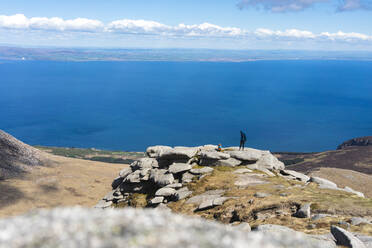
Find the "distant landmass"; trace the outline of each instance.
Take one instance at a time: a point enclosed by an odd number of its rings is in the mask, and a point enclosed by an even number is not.
[[[244,62],[260,60],[372,60],[372,52],[358,51],[312,51],[290,50],[222,50],[200,49],[124,49],[120,48],[116,49],[88,48],[31,48],[8,46],[0,46],[0,60],[11,60],[20,61],[24,60],[59,61],[198,61],[221,62]]]

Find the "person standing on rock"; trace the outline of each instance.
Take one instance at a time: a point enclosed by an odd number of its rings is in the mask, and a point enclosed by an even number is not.
[[[242,150],[240,149],[244,150],[244,148],[246,140],[246,136],[244,132],[242,131],[240,131],[241,136],[239,150]]]

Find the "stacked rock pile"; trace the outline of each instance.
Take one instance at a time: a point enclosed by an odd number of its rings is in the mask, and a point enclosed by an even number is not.
[[[250,148],[240,151],[238,147],[231,147],[227,148],[222,151],[217,151],[217,146],[211,145],[196,147],[182,147],[156,146],[149,147],[146,151],[147,157],[139,159],[131,164],[129,168],[123,169],[115,179],[112,184],[112,190],[95,206],[101,208],[109,207],[114,203],[129,203],[131,194],[136,193],[144,193],[152,197],[148,202],[148,206],[156,206],[160,204],[183,199],[193,194],[185,185],[195,179],[200,179],[214,171],[213,166],[227,166],[232,167],[246,165],[250,168],[264,171],[268,173],[284,169],[284,164],[269,152]]]

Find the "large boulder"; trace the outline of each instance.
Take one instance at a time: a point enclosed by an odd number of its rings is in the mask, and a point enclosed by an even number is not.
[[[105,210],[76,208],[63,208],[65,209],[43,210],[22,216],[0,220],[0,248],[50,248],[55,247],[86,248],[102,248],[107,247],[114,248],[129,247],[127,248],[142,247],[153,248],[157,247],[168,248],[178,247],[183,248],[204,247],[227,248],[255,247],[264,248],[323,248],[332,247],[327,240],[321,242],[315,239],[307,238],[309,236],[296,232],[280,232],[267,234],[263,232],[245,232],[233,227],[202,219],[173,214],[168,211],[154,209],[149,210],[125,208],[121,210],[109,209]]]
[[[278,225],[267,224],[265,225],[261,225],[257,227],[254,231],[263,233],[266,237],[270,238],[272,235],[287,236],[287,237],[292,236],[302,237],[303,242],[302,246],[297,246],[300,247],[308,247],[331,248],[336,248],[336,244],[335,242],[331,237],[323,235],[308,235],[294,230],[287,227]]]
[[[340,245],[352,248],[366,248],[366,247],[362,241],[361,241],[352,234],[349,232],[339,227],[335,226],[331,226],[331,232],[335,238],[337,242],[338,245]]]
[[[325,179],[318,177],[311,177],[310,180],[310,182],[313,182],[319,185],[319,188],[328,189],[338,189],[337,184],[334,183],[326,179]]]
[[[129,166],[133,169],[131,170],[140,170],[148,168],[149,169],[153,168],[157,168],[159,167],[158,162],[156,159],[152,158],[142,158],[140,159],[135,161]]]
[[[157,145],[159,146],[151,146],[147,148],[146,153],[150,158],[157,158],[164,152],[168,150],[170,150],[173,148],[169,146],[161,146]]]
[[[270,153],[266,153],[254,164],[258,167],[256,168],[265,168],[271,170],[281,170],[285,169],[285,167],[284,163],[278,160],[275,156]]]

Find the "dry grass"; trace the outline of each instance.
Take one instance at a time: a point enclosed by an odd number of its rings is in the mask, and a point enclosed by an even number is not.
[[[83,160],[68,158],[47,154],[46,157],[53,162],[49,167],[45,166],[35,167],[21,178],[16,178],[0,181],[0,217],[16,215],[24,213],[34,209],[77,205],[90,207],[95,205],[111,188],[110,186],[112,181],[117,175],[120,170],[128,166],[124,164],[113,164]]]
[[[312,183],[302,188],[303,183],[295,181],[289,181],[279,177],[265,178],[269,183],[260,185],[250,186],[244,189],[237,188],[234,184],[236,176],[231,168],[216,168],[212,175],[206,177],[199,181],[190,183],[188,187],[193,190],[193,195],[198,195],[208,190],[219,189],[226,189],[225,196],[229,196],[236,197],[225,202],[223,206],[217,207],[202,211],[194,212],[196,206],[189,204],[185,204],[187,199],[167,204],[171,209],[176,212],[188,215],[197,215],[207,219],[214,219],[226,223],[237,221],[243,221],[248,222],[254,227],[261,224],[275,224],[287,226],[296,230],[314,234],[329,232],[330,225],[337,224],[341,220],[348,221],[351,216],[372,216],[372,199],[365,199],[357,197],[345,192],[339,191],[320,189],[316,185]],[[337,215],[336,217],[329,218],[325,218],[315,221],[293,217],[292,215],[302,203],[312,203],[312,213],[325,213]],[[352,230],[370,235],[372,234],[371,225],[353,227]],[[262,192],[269,193],[270,196],[263,198],[257,198],[253,196],[257,192]],[[286,193],[288,196],[280,196],[280,193]]]

